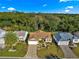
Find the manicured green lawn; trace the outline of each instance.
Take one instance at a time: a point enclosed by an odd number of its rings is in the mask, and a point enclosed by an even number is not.
[[[79,44],[77,44],[77,47],[72,49],[75,54],[79,57]]]
[[[6,48],[2,50],[0,50],[0,56],[3,57],[3,56],[8,57],[22,57],[26,54],[27,50],[27,45],[22,43],[18,43],[16,46],[16,51],[14,52],[8,51],[9,48]]]
[[[40,48],[42,49],[38,50],[38,53],[37,53],[39,57],[43,57],[51,55],[56,55],[60,57],[63,57],[64,55],[61,49],[58,47],[53,43],[53,44],[48,47],[50,48]]]

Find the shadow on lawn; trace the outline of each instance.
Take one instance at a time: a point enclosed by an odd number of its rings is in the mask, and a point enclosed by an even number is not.
[[[51,55],[44,57],[47,59],[60,59],[58,56],[54,55],[51,54]]]

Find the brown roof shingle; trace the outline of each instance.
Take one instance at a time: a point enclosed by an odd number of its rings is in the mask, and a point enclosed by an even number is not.
[[[49,32],[46,32],[39,30],[35,32],[31,32],[29,38],[30,39],[34,38],[38,39],[45,38],[51,38],[51,34],[53,33]]]

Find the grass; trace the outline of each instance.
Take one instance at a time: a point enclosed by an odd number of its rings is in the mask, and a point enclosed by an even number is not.
[[[77,47],[72,49],[75,54],[79,57],[79,44],[77,44]]]
[[[59,57],[64,57],[64,55],[61,49],[58,47],[53,43],[52,42],[52,46],[51,44],[48,49],[46,48],[42,48],[39,50],[38,51],[37,55],[38,53],[38,57],[43,57],[51,55],[55,55]]]
[[[7,51],[10,49],[8,48],[6,48],[2,50],[0,50],[0,56],[3,57],[22,57],[26,54],[27,50],[27,45],[22,43],[18,43],[16,46],[16,51],[14,52]]]

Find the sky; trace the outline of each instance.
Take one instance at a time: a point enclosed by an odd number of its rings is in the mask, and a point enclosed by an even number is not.
[[[32,12],[39,13],[37,12],[44,13],[69,13],[73,14],[71,13],[79,14],[79,0],[0,0],[0,12],[7,12],[14,11],[27,12]]]

